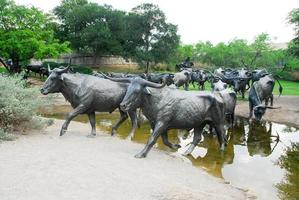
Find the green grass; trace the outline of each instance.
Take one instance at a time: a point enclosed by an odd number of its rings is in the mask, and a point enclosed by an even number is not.
[[[293,95],[299,96],[299,82],[288,81],[284,80],[280,80],[280,82],[283,88],[282,96]],[[279,89],[278,91],[279,85],[276,81],[275,86],[273,93],[276,95],[280,94],[279,93]]]
[[[0,73],[7,73],[8,72],[6,68],[2,67],[0,67]]]
[[[290,96],[288,95],[295,96],[299,96],[299,82],[288,81],[284,80],[280,80],[280,82],[283,88],[282,96]],[[279,93],[279,85],[276,81],[275,83],[275,86],[273,92],[276,95],[280,94]],[[211,84],[208,82],[206,82],[205,85],[205,90],[207,90],[211,91]],[[198,87],[196,83],[194,88],[191,83],[189,86],[189,90],[198,90]],[[238,99],[241,99],[241,95],[238,95]],[[246,97],[248,96],[248,92],[245,96]]]

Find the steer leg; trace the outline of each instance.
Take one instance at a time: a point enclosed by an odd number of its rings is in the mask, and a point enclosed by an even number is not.
[[[154,130],[149,139],[148,140],[147,144],[146,145],[143,150],[139,153],[134,156],[137,158],[142,158],[146,157],[148,153],[153,146],[156,142],[159,136],[166,131],[165,128],[165,127],[164,123],[160,122],[158,122],[155,126]]]
[[[92,131],[91,132],[87,137],[95,137],[96,135],[96,128],[95,124],[96,124],[95,116],[95,112],[92,112],[88,114],[89,119],[91,127],[92,127]]]
[[[253,114],[253,106],[250,100],[249,101],[249,108],[250,112],[249,115],[249,119],[251,119]]]
[[[270,105],[273,106],[273,94],[271,94],[270,99]]]
[[[193,140],[189,147],[183,154],[183,155],[187,155],[191,154],[191,153],[200,141],[201,141],[203,128],[205,127],[206,123],[202,123],[199,127],[194,129],[194,133]]]
[[[242,99],[245,99],[245,88],[241,90],[242,95]]]
[[[218,124],[216,125],[215,123],[215,127],[214,125],[217,135],[220,146],[220,149],[223,151],[225,147],[226,141],[227,140],[225,134],[224,135],[224,131],[225,133],[224,128],[222,124]]]
[[[184,88],[187,92],[189,89],[189,83],[185,83],[185,86]]]
[[[265,101],[265,106],[268,106],[269,100],[269,98],[266,98]]]
[[[173,144],[169,142],[168,137],[168,132],[167,131],[161,134],[163,143],[170,148],[174,150],[176,150],[181,147],[179,144]]]
[[[66,131],[71,120],[77,116],[77,115],[82,114],[86,111],[86,106],[85,106],[82,104],[81,104],[78,106],[72,111],[68,114],[63,125],[62,126],[60,133],[60,136],[64,135]]]
[[[128,138],[132,139],[134,136],[134,134],[138,124],[137,114],[136,111],[129,111],[128,113],[131,119],[132,128],[129,134]]]
[[[128,117],[127,113],[126,113],[119,109],[120,115],[120,117],[118,121],[113,127],[111,133],[112,136],[116,134],[117,132],[117,130],[119,127]]]

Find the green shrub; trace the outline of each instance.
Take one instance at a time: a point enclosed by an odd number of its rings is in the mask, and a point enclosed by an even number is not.
[[[49,105],[49,98],[42,98],[40,95],[39,88],[35,87],[31,88],[26,87],[26,82],[22,79],[23,73],[22,74],[10,76],[6,75],[0,75],[0,125],[1,135],[5,135],[5,133],[10,133],[14,131],[23,131],[29,128],[39,128],[43,127],[47,124],[46,120],[38,119],[37,113],[39,106],[45,106]]]
[[[92,70],[88,67],[77,65],[71,64],[71,67],[75,73],[76,72],[86,74],[92,74]],[[68,63],[58,63],[50,61],[45,61],[47,62],[43,62],[42,66],[47,67],[48,67],[48,63],[51,69],[62,67],[60,66],[67,67],[68,65]]]

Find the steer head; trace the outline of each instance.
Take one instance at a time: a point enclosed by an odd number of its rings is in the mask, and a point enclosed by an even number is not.
[[[159,84],[148,81],[138,77],[132,78],[107,78],[113,81],[130,83],[128,87],[124,98],[120,104],[120,107],[122,111],[126,112],[130,110],[136,109],[141,106],[142,100],[142,95],[151,95],[151,93],[147,87],[157,88],[161,88],[165,86],[166,84],[164,78],[163,84]]]
[[[46,95],[49,93],[55,93],[60,92],[60,89],[62,85],[62,74],[67,72],[69,70],[70,66],[67,67],[62,69],[60,68],[56,68],[52,70],[50,68],[48,64],[48,66],[49,76],[43,85],[40,91],[41,91],[42,94]]]
[[[265,113],[267,108],[270,109],[277,109],[281,107],[274,107],[266,106],[261,104],[259,105],[258,105],[253,108],[254,116],[256,120],[260,121],[262,117]]]

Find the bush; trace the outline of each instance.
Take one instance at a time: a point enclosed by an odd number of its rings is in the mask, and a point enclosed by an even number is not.
[[[46,124],[45,120],[37,120],[37,112],[39,107],[49,105],[49,100],[40,96],[39,88],[36,87],[32,88],[27,88],[25,80],[22,79],[23,73],[18,75],[8,76],[4,75],[0,75],[0,129],[1,137],[6,135],[6,133],[10,133],[14,131],[23,131],[29,128],[43,128]]]
[[[88,67],[77,65],[71,64],[71,67],[75,73],[76,72],[86,74],[92,74],[92,70]],[[68,63],[58,63],[50,61],[46,61],[45,63],[44,61],[42,65],[47,68],[49,63],[50,68],[52,69],[62,67],[60,66],[67,67],[68,65]]]

